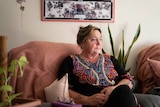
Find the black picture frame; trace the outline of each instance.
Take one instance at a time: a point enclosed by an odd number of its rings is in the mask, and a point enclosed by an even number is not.
[[[74,21],[74,22],[78,21],[83,22],[114,22],[115,6],[115,1],[113,0],[77,0],[41,0],[41,20],[44,21]]]

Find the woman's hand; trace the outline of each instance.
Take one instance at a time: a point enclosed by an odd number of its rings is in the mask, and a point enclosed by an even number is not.
[[[102,107],[103,104],[104,106],[106,99],[106,97],[104,93],[98,93],[96,94],[95,94],[91,96],[88,96],[84,99],[87,101],[87,105],[91,106],[92,107]]]
[[[109,97],[112,92],[116,87],[117,86],[109,86],[105,88],[101,91],[101,93],[105,94],[106,99],[105,97],[105,103],[107,101]]]
[[[73,97],[73,100],[77,103],[88,106],[93,107],[102,107],[103,104],[105,104],[106,98],[105,94],[104,93],[100,93],[94,94],[91,96],[86,96],[81,94],[69,89],[69,94],[72,99]]]
[[[133,86],[132,82],[128,79],[123,79],[116,85],[120,86],[118,85],[128,85],[131,90],[133,88]]]
[[[95,94],[89,97],[88,101],[90,102],[91,106],[98,107],[102,107],[102,105],[104,105],[107,101],[109,97],[112,92],[117,86],[107,86],[109,87],[105,87],[99,94]]]

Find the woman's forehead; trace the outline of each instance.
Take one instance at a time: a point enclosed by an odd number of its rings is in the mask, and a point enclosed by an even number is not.
[[[101,38],[102,36],[100,32],[97,30],[93,30],[95,31],[92,31],[89,37],[90,38],[94,37],[98,37]]]

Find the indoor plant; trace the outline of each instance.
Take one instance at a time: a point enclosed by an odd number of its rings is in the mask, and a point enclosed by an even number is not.
[[[0,103],[0,107],[10,107],[12,104],[12,100],[14,99],[22,93],[19,93],[13,94],[13,90],[11,85],[9,85],[9,81],[12,76],[14,76],[14,75],[16,72],[18,68],[20,72],[18,74],[17,78],[22,77],[23,75],[23,71],[24,67],[28,64],[27,58],[25,56],[21,56],[17,61],[17,59],[13,60],[12,61],[9,66],[7,70],[7,72],[5,68],[1,67],[0,68],[0,75],[4,75],[3,77],[5,78],[1,78],[1,81],[5,82],[3,83],[5,84],[0,87],[0,91],[3,92],[4,98],[5,99],[1,102]]]
[[[131,46],[129,46],[127,51],[125,51],[124,46],[125,46],[124,37],[124,30],[122,30],[122,47],[117,51],[118,53],[118,56],[116,56],[117,54],[115,54],[115,46],[114,48],[115,45],[113,40],[111,31],[109,25],[108,26],[108,30],[110,41],[112,51],[113,57],[114,55],[118,60],[119,62],[126,71],[129,72],[130,70],[130,68],[126,69],[126,66],[129,55],[132,48],[135,42],[137,41],[140,34],[141,28],[140,24],[139,24],[135,35],[130,45]],[[104,49],[103,51],[102,49],[103,53],[105,53]]]

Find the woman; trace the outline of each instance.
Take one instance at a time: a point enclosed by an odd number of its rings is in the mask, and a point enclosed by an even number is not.
[[[69,56],[65,59],[61,65],[58,75],[59,80],[66,73],[70,74],[69,75],[69,94],[72,99],[77,103],[79,103],[87,107],[136,107],[136,101],[134,96],[132,92],[132,90],[134,87],[132,77],[123,69],[115,58],[115,57],[111,56],[107,54],[102,54],[102,39],[101,30],[95,26],[89,25],[85,27],[80,27],[79,31],[77,35],[77,44],[82,48],[82,52],[78,55],[75,55]]]

